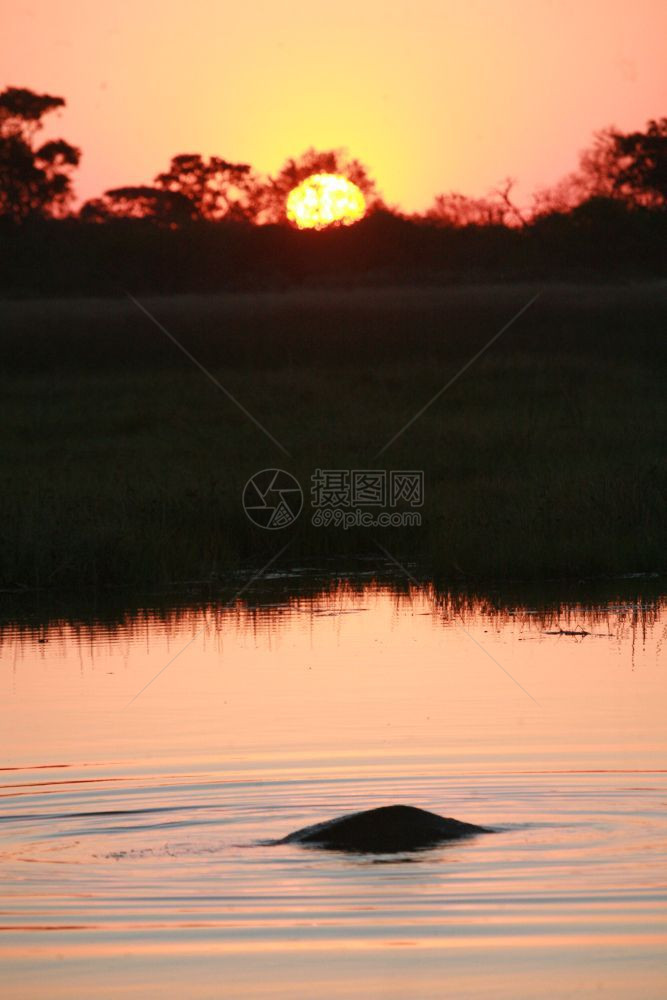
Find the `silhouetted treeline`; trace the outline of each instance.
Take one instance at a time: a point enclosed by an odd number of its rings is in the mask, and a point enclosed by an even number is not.
[[[511,179],[482,199],[453,192],[438,195],[426,213],[409,217],[386,207],[364,165],[339,150],[309,150],[300,157],[288,160],[274,177],[259,177],[249,165],[196,154],[179,154],[151,185],[134,184],[112,189],[73,210],[73,175],[81,152],[60,138],[39,145],[36,138],[45,115],[65,104],[62,98],[9,87],[0,96],[0,291],[6,294],[112,294],[123,290],[175,292],[276,288],[303,283],[435,283],[450,280],[556,277],[660,276],[664,274],[667,219],[667,119],[648,122],[645,130],[623,135],[611,128],[596,134],[592,147],[581,155],[578,169],[550,190],[538,192],[530,209],[522,209],[513,202]],[[285,217],[285,200],[290,190],[304,178],[321,171],[343,174],[359,186],[367,200],[368,216],[357,225],[307,233],[291,229]]]
[[[667,240],[667,214],[644,210],[628,210],[612,202],[589,202],[567,214],[546,216],[520,229],[500,226],[449,228],[378,213],[352,227],[315,232],[294,230],[289,227],[197,222],[177,230],[161,229],[145,221],[116,220],[103,225],[86,224],[76,220],[46,220],[19,227],[0,224],[1,293],[29,295],[119,294],[126,290],[164,293],[233,290],[276,289],[301,284],[435,284],[452,280],[514,279],[528,277],[597,278],[617,275],[631,277],[664,275]]]

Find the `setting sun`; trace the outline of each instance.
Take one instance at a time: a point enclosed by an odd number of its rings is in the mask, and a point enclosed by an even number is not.
[[[364,217],[366,205],[363,193],[357,185],[341,175],[325,173],[312,174],[289,192],[286,204],[286,212],[288,220],[299,228],[323,229],[333,224],[351,225]]]

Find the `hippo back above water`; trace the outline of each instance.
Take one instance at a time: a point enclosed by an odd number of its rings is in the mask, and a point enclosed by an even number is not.
[[[297,830],[274,843],[311,845],[326,849],[367,853],[394,853],[424,849],[445,841],[462,839],[477,834],[494,832],[487,828],[445,817],[410,806],[392,805],[346,815]]]

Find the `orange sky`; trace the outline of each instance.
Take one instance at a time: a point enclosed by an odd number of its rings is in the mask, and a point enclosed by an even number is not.
[[[479,196],[507,175],[517,177],[519,200],[526,202],[532,189],[555,181],[575,166],[578,151],[589,143],[593,130],[612,124],[629,130],[667,112],[666,3],[662,0],[430,0],[248,0],[242,3],[219,0],[116,0],[112,5],[82,0],[36,1],[4,6],[0,39],[0,85],[24,86],[66,97],[69,105],[45,134],[59,134],[84,149],[76,190],[86,198],[114,185],[150,182],[176,152],[215,154],[271,172],[307,147],[345,146],[368,165],[387,201],[408,210],[423,209],[439,191],[456,190]]]

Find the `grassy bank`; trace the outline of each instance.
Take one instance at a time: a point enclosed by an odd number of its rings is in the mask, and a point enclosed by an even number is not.
[[[381,456],[376,452],[523,306],[540,286],[475,287],[443,290],[328,292],[146,299],[146,306],[291,453],[289,459],[132,304],[124,300],[9,302],[0,306],[4,365],[0,583],[33,587],[158,584],[209,577],[233,566],[264,561],[290,538],[289,559],[375,551],[376,538],[401,560],[418,558],[445,578],[578,576],[662,569],[667,545],[664,450],[667,289],[656,284],[613,288],[549,286],[537,303]],[[316,468],[424,469],[425,495],[421,527],[346,530],[310,527],[308,503],[296,525],[281,532],[264,532],[247,521],[239,501],[244,482],[257,470],[277,465],[294,473],[306,489]]]

